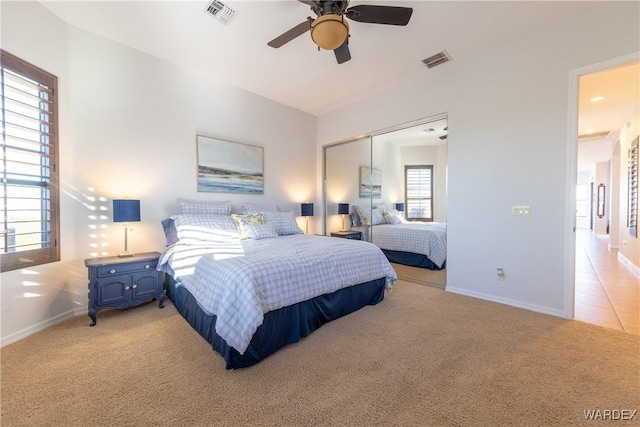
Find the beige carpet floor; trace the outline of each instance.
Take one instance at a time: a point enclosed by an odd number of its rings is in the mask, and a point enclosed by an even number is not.
[[[1,349],[1,426],[308,426],[527,426],[613,425],[611,421],[585,421],[584,410],[640,410],[639,337],[579,322],[570,321],[450,293],[400,280],[382,302],[331,322],[298,343],[285,348],[251,368],[226,372],[222,358],[190,328],[169,302],[161,311],[155,302],[131,309],[100,312],[96,328],[89,328],[89,317],[77,317]],[[638,425],[639,414],[634,421],[614,425]]]

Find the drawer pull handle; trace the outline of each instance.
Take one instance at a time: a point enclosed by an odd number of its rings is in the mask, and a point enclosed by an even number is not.
[[[138,288],[136,287],[138,286],[134,284],[132,287],[134,289]]]
[[[148,263],[146,266],[145,264],[145,269],[149,269],[150,267],[150,266]]]
[[[117,271],[115,269],[111,269],[110,272],[112,274],[113,274]]]
[[[123,289],[128,290],[131,288],[129,286],[124,286],[126,287]]]

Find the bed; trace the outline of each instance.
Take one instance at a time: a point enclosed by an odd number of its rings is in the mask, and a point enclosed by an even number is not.
[[[243,238],[238,237],[239,224],[234,224],[224,215],[178,215],[171,218],[175,234],[162,254],[157,268],[166,273],[167,295],[184,318],[225,360],[227,369],[245,368],[262,360],[284,346],[299,341],[326,323],[369,305],[376,305],[384,299],[385,290],[390,289],[397,277],[391,265],[379,248],[368,242],[302,234],[289,227],[290,234],[282,234],[282,227],[270,227],[270,232]],[[250,230],[261,228],[264,224],[245,224]],[[265,218],[277,218],[285,213],[265,214]]]
[[[361,231],[364,239],[371,242],[381,248],[383,252],[391,262],[433,270],[439,270],[445,268],[446,260],[446,223],[407,221],[401,213],[394,209],[383,206],[365,210],[356,205],[352,214],[352,229]]]
[[[433,270],[439,270],[445,268],[446,260],[446,223],[439,223],[410,222],[397,224],[381,224],[373,226],[370,231],[371,242],[381,248],[383,252],[391,262]]]

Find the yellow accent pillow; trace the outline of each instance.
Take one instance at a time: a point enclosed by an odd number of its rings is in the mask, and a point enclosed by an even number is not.
[[[253,214],[232,214],[231,216],[238,226],[239,237],[241,240],[250,239],[251,237],[249,231],[245,225],[249,225],[264,224],[264,217],[262,213],[257,213]]]

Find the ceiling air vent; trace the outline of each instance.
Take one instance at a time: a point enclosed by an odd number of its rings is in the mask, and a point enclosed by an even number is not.
[[[207,3],[205,7],[204,12],[212,16],[221,22],[225,24],[229,24],[233,18],[237,15],[238,12],[220,1],[216,0],[211,0],[213,1]]]
[[[436,54],[421,61],[429,68],[431,68],[446,62],[450,61],[451,59],[447,53],[446,54],[446,50]]]

